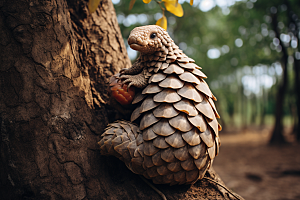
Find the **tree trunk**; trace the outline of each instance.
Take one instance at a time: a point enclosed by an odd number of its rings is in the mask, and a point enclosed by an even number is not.
[[[283,109],[284,99],[287,88],[287,81],[288,76],[287,75],[287,71],[288,57],[287,50],[283,43],[280,39],[280,34],[278,29],[278,25],[277,14],[275,13],[273,14],[272,15],[272,24],[275,35],[279,40],[282,48],[282,63],[281,61],[282,69],[282,79],[278,87],[278,91],[276,99],[275,118],[275,122],[273,130],[271,139],[270,140],[270,144],[281,144],[286,143],[285,139],[283,135]]]
[[[296,138],[299,143],[300,141],[300,91],[300,60],[294,59],[294,63],[295,79],[294,87],[296,96],[296,104],[297,118],[296,118],[294,130],[296,134]]]
[[[296,133],[296,138],[299,143],[300,141],[300,91],[300,60],[295,57],[297,56],[294,56],[294,69],[295,75],[294,88],[296,99],[296,110],[297,116],[295,120],[294,132]],[[293,10],[289,1],[287,0],[285,0],[285,4],[287,5],[288,22],[292,25],[292,24],[297,28],[290,30],[293,32],[294,36],[296,36],[298,40],[298,43],[300,40],[300,35],[298,34],[300,30],[299,19],[298,15],[294,12],[291,10]],[[300,51],[300,47],[298,44],[298,51]]]
[[[96,12],[92,14],[88,14],[86,1],[59,0],[37,1],[31,1],[1,0],[0,5],[0,133],[1,158],[0,163],[0,195],[2,199],[159,199],[158,195],[136,175],[130,172],[123,163],[115,158],[100,156],[97,143],[107,123],[116,119],[115,111],[107,104],[109,98],[106,91],[108,77],[120,69],[131,65],[129,61],[120,31],[113,6],[110,0],[102,0]],[[171,187],[164,185],[156,186],[165,193],[168,199],[190,199],[196,197],[200,199],[229,199],[234,198],[230,194],[213,182],[204,179],[192,186],[179,186]],[[207,176],[216,181],[222,182],[213,171],[208,171]]]

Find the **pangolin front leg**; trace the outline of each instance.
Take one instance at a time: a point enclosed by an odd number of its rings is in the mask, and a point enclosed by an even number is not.
[[[123,80],[122,81],[122,84],[124,84],[128,83],[128,88],[130,88],[130,86],[134,86],[138,88],[143,88],[148,85],[148,80],[151,75],[147,70],[145,67],[142,72],[136,75],[124,75],[126,74],[121,75],[119,79]]]

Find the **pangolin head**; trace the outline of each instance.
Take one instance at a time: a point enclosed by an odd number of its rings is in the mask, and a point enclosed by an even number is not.
[[[142,53],[143,54],[152,54],[158,51],[161,51],[162,46],[169,47],[167,46],[172,46],[173,41],[168,34],[164,29],[156,25],[149,25],[147,26],[137,27],[132,30],[130,34],[128,39],[128,43],[132,49],[136,50]]]

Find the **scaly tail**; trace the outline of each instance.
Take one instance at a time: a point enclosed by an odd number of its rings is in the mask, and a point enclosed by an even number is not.
[[[124,121],[116,121],[116,122],[109,124],[102,135],[102,139],[98,143],[100,146],[100,151],[102,155],[111,155],[116,157],[123,161],[129,169],[133,172],[137,174],[142,174],[146,171],[143,167],[144,156],[143,151],[143,140],[141,132],[139,128],[135,125],[130,122]]]

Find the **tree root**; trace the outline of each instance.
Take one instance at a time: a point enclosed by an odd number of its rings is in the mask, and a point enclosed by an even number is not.
[[[146,183],[154,190],[161,196],[163,200],[167,200],[166,196],[152,184],[142,176],[140,176],[145,183]]]
[[[204,177],[202,178],[210,181],[222,187],[223,188],[229,193],[237,199],[240,200],[245,200],[244,198],[230,190],[230,189],[216,181],[212,179],[207,177]]]

